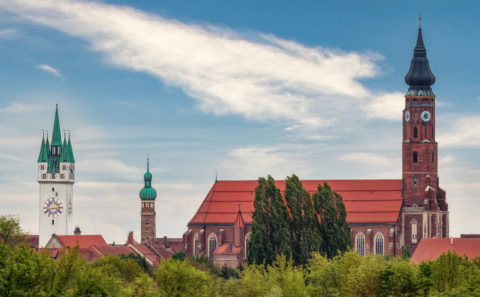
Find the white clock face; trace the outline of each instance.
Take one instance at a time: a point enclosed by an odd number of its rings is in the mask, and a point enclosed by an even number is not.
[[[55,198],[51,198],[47,200],[46,200],[43,205],[43,210],[45,214],[46,215],[51,218],[56,218],[62,214],[63,210],[63,204],[59,199]]]
[[[405,113],[405,121],[408,122],[409,122],[410,118],[410,113],[411,112],[407,111]]]
[[[431,115],[429,111],[426,110],[422,112],[421,117],[424,122],[427,122],[431,120]]]

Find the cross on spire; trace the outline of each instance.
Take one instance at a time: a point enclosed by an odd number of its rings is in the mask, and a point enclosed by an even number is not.
[[[421,19],[421,14],[419,14],[419,19],[418,17],[419,23],[419,28],[421,31],[421,23],[422,17]]]

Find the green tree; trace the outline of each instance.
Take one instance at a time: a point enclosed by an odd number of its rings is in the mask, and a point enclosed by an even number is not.
[[[209,274],[203,271],[198,270],[193,267],[186,261],[180,261],[173,259],[169,259],[162,262],[154,273],[155,278],[158,284],[161,296],[176,297],[187,296],[196,297],[209,296],[210,294],[212,284],[212,280]]]
[[[289,219],[289,223],[292,257],[296,265],[305,265],[312,252],[319,252],[322,244],[322,240],[318,228],[318,220],[313,205],[311,196],[303,187],[301,182],[297,176],[294,174],[287,178],[285,184],[285,201],[290,215]]]
[[[2,215],[0,218],[0,243],[11,246],[14,246],[25,241],[25,235],[20,226],[19,218],[15,216],[9,215]]]
[[[380,286],[382,290],[382,296],[417,296],[417,291],[418,287],[417,280],[417,266],[410,264],[407,260],[395,258],[388,262],[386,268],[382,271],[380,279]]]
[[[402,256],[401,254],[402,259],[406,260],[410,259],[411,255],[410,254],[410,248],[406,245],[402,247]]]
[[[337,255],[338,251],[343,252],[347,251],[351,246],[350,232],[351,233],[350,227],[346,221],[347,213],[341,196],[332,190],[327,183],[324,183],[323,187],[319,183],[317,192],[313,196],[314,206],[317,214],[320,219],[319,230],[321,236],[323,240],[321,249],[322,253],[326,254],[329,259]]]
[[[276,254],[285,254],[289,258],[291,254],[288,212],[283,200],[280,190],[276,187],[274,179],[270,176],[266,178],[259,178],[257,187],[255,189],[254,211],[252,215],[252,232],[248,255],[248,262],[259,264],[263,263],[266,265],[273,263]]]

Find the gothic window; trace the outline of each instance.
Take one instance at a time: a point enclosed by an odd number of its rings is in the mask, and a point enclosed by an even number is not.
[[[414,138],[417,138],[418,136],[418,131],[417,127],[414,127]],[[416,112],[415,114],[415,120],[416,118]]]
[[[193,244],[194,242],[193,251],[194,256],[197,256],[199,252],[199,246],[198,233],[196,233],[194,237]]]
[[[412,243],[417,243],[417,222],[414,218],[411,222],[411,232],[412,240],[411,238]]]
[[[148,218],[147,220],[146,218],[146,224],[149,224],[150,223]]]
[[[413,162],[416,163],[418,162],[418,152],[414,151],[413,154]]]
[[[383,233],[378,232],[375,236],[375,254],[379,255],[383,255],[384,253],[384,238],[382,234]]]
[[[248,250],[251,240],[251,232],[250,232],[246,234],[245,238],[244,253],[245,259],[247,259],[248,255]]]
[[[356,234],[355,245],[356,250],[359,255],[364,256],[365,254],[365,235],[361,232],[360,232]]]
[[[213,258],[213,254],[217,246],[217,238],[215,234],[213,233],[211,233],[208,240],[208,244],[209,258]]]
[[[433,163],[435,159],[434,156],[434,152],[432,152],[432,161]]]
[[[418,182],[417,179],[417,178],[415,175],[413,178],[413,186],[416,187]]]

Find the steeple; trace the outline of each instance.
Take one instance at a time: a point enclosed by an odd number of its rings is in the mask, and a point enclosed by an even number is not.
[[[412,59],[410,68],[408,72],[405,77],[405,81],[410,87],[407,93],[408,96],[432,96],[434,95],[431,89],[431,85],[433,85],[435,81],[435,77],[430,68],[429,62],[426,53],[426,49],[423,41],[421,25],[419,25],[417,41]]]
[[[52,141],[52,146],[61,146],[62,144],[60,126],[59,122],[58,109],[58,105],[57,103],[56,108],[55,117],[53,130]]]
[[[144,175],[144,183],[145,183],[144,187],[140,192],[140,199],[143,200],[155,200],[157,195],[156,190],[151,187],[152,175],[149,171],[149,157],[147,157],[147,171]]]
[[[60,158],[60,162],[68,162],[68,155],[69,157],[68,147],[67,145],[65,131],[64,133],[64,138],[62,148],[62,150]]]
[[[43,133],[42,138],[42,140],[40,152],[38,157],[38,161],[37,161],[38,163],[42,162],[46,162],[48,161],[44,159],[45,157],[45,136]]]
[[[68,139],[68,146],[67,144],[68,150],[68,157],[67,161],[71,163],[75,163],[75,159],[73,153],[70,137],[70,132],[69,130]]]

